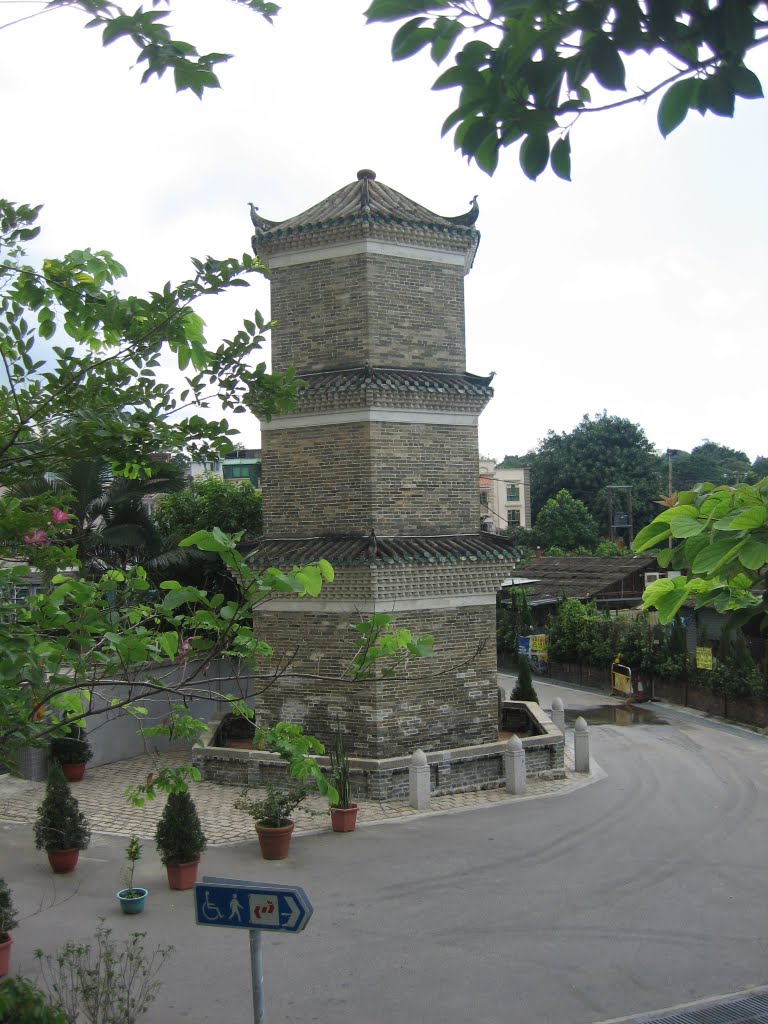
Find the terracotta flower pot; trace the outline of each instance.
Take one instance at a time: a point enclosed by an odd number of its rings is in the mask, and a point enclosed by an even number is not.
[[[0,934],[0,979],[9,973],[10,967],[11,948],[13,940],[10,933],[6,933]]]
[[[86,766],[86,762],[80,762],[82,763],[68,764],[63,764],[61,765],[65,778],[70,782],[74,782],[81,781],[84,775]]]
[[[288,825],[275,828],[266,827],[258,824],[255,825],[263,859],[272,860],[284,859],[288,857],[291,836],[295,826],[291,821]]]
[[[332,830],[335,832],[350,832],[355,831],[358,808],[358,804],[350,804],[349,808],[335,807],[330,807]]]
[[[46,850],[50,865],[54,873],[61,874],[72,872],[77,864],[80,850],[76,848],[65,850]]]
[[[193,888],[197,880],[198,868],[200,857],[190,862],[182,863],[170,863],[166,865],[169,888],[175,890],[188,890]]]

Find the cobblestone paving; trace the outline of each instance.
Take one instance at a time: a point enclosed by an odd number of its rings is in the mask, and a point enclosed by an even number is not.
[[[156,772],[161,764],[183,764],[189,759],[182,754],[146,755],[113,764],[87,769],[85,779],[70,786],[94,831],[120,835],[134,834],[144,839],[152,839],[157,821],[165,804],[165,797],[146,802],[142,808],[128,805],[125,795],[126,789],[144,781],[150,772]],[[586,777],[573,772],[573,749],[566,743],[566,777],[562,779],[529,778],[527,796],[508,795],[501,789],[433,796],[431,811],[418,811],[404,801],[385,802],[359,801],[358,824],[379,822],[440,812],[449,813],[563,792],[583,783]],[[191,783],[191,788],[206,835],[211,845],[254,839],[254,825],[250,817],[234,809],[233,804],[240,792],[238,788],[207,782]],[[45,784],[0,776],[0,819],[30,823],[34,821],[36,809],[44,794]],[[319,795],[310,797],[294,814],[297,830],[307,832],[331,829],[326,803]]]

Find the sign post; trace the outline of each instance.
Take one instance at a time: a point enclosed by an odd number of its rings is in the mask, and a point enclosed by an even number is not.
[[[198,925],[248,929],[253,993],[254,1024],[264,1024],[264,993],[261,930],[296,933],[304,930],[314,910],[303,889],[296,886],[284,886],[210,876],[205,876],[194,888],[195,916]]]

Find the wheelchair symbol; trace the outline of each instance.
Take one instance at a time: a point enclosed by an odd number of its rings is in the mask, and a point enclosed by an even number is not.
[[[210,900],[209,890],[205,890],[205,899],[201,905],[201,912],[204,918],[209,921],[214,921],[223,919],[224,915],[219,907]]]

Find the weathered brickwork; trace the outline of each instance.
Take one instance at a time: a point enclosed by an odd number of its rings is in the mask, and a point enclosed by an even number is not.
[[[390,609],[400,600],[448,597],[455,599],[457,603],[467,603],[463,598],[485,597],[487,606],[495,605],[494,593],[510,572],[510,562],[488,562],[466,558],[456,562],[423,564],[417,563],[402,563],[380,566],[334,566],[335,576],[333,582],[325,584],[322,596],[314,600],[308,608],[324,607],[326,601],[352,603],[360,609]],[[280,606],[286,602],[295,603],[295,596],[275,594],[271,599],[267,611],[273,614],[282,614]]]
[[[309,428],[264,432],[262,443],[263,503],[264,531],[267,536],[311,536],[331,532],[367,532],[372,529],[383,535],[401,535],[469,533],[477,529],[477,426],[376,422],[316,426]]]
[[[411,753],[417,747],[428,750],[490,742],[498,737],[498,690],[495,655],[495,607],[489,606],[403,612],[396,617],[400,626],[435,637],[435,658],[413,660],[406,673],[391,678],[355,681],[345,677],[356,649],[351,636],[349,613],[335,612],[312,613],[310,602],[306,613],[280,612],[278,606],[267,605],[255,617],[256,634],[274,647],[276,664],[287,664],[287,671],[260,698],[259,707],[268,721],[286,719],[303,725],[306,730],[326,742],[340,721],[354,755],[380,757]]]
[[[503,788],[505,784],[504,743],[495,742],[479,746],[435,752],[429,755],[430,789],[433,795],[442,795],[464,791]],[[246,757],[237,756],[245,752],[211,748],[195,751],[194,762],[206,780],[226,785],[246,786],[284,785],[287,779],[287,766],[257,751],[250,752]],[[380,759],[351,759],[351,791],[353,797],[383,801],[409,799],[408,757]],[[564,768],[564,744],[562,739],[541,739],[537,746],[526,747],[526,774],[530,777]],[[328,771],[327,758],[318,758],[322,771]]]
[[[293,365],[300,371],[316,371],[371,363],[384,366],[440,369],[452,372],[465,371],[463,267],[383,255],[361,254],[289,267],[277,267],[271,272],[272,318],[278,322],[272,333],[272,363],[277,371]]]

